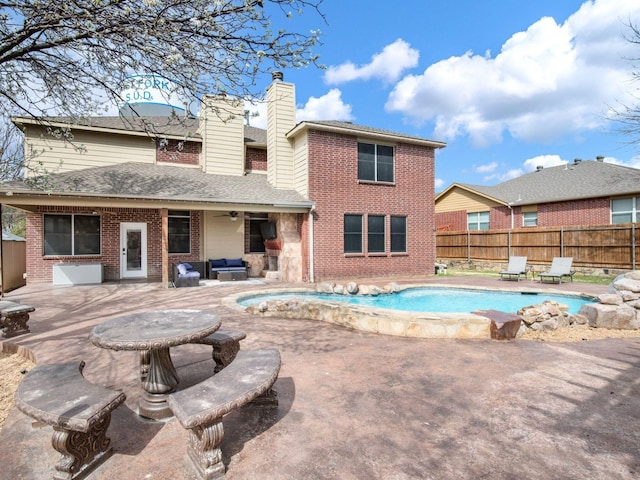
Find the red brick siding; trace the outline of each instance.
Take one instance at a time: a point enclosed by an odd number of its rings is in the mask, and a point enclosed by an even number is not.
[[[357,138],[352,136],[309,130],[309,197],[316,205],[316,213],[314,217],[314,263],[315,280],[320,281],[332,278],[432,274],[434,270],[435,254],[434,211],[434,148],[402,144],[396,145],[395,158],[395,185],[357,183]],[[343,218],[345,214],[364,214],[363,237],[363,255],[345,255],[343,251]],[[366,214],[386,215],[386,254],[367,254]],[[390,254],[390,215],[407,216],[407,254]]]
[[[610,199],[605,197],[545,204],[538,205],[538,226],[544,227],[551,226],[582,226],[610,224]]]
[[[170,163],[188,165],[198,165],[201,148],[201,144],[199,142],[195,142],[172,140],[168,140],[167,146],[161,146],[157,140],[156,143],[156,161],[159,163]]]
[[[456,211],[452,212],[443,212],[435,214],[435,220],[437,229],[443,231],[459,231],[467,229],[467,220],[466,211]]]
[[[259,149],[247,147],[245,157],[245,170],[262,171],[267,171],[267,151],[264,149]]]
[[[50,207],[40,207],[38,212],[27,214],[27,282],[52,282],[53,265],[57,263],[103,263],[105,280],[118,280],[120,276],[120,223],[125,222],[139,222],[147,224],[147,278],[160,280],[162,275],[161,218],[159,210],[153,209],[144,210],[140,209],[113,208],[101,214],[101,255],[91,256],[43,256],[43,213],[90,214],[94,210],[90,208]],[[191,213],[191,255],[169,255],[169,264],[179,261],[200,261],[200,212],[195,211]]]

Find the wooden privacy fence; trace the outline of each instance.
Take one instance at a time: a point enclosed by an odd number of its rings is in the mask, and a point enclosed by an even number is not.
[[[637,234],[639,223],[581,227],[533,227],[509,230],[436,232],[436,258],[450,260],[483,261],[491,262],[502,261],[507,262],[510,256],[526,256],[530,264],[550,264],[555,256],[573,257],[573,266],[636,270],[638,243]]]

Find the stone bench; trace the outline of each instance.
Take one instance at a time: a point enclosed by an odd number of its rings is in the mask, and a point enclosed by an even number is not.
[[[277,396],[272,387],[277,379],[281,363],[280,355],[277,349],[265,349],[261,350],[244,350],[239,352],[236,359],[219,373],[187,389],[170,394],[167,401],[174,414],[183,427],[189,430],[189,440],[187,444],[187,460],[200,479],[211,480],[223,477],[225,472],[220,445],[224,434],[222,420],[224,415],[251,402],[277,406]]]
[[[491,321],[490,330],[491,339],[500,340],[504,340],[515,339],[520,328],[522,319],[518,315],[496,310],[478,310],[471,313],[482,316],[487,318]]]
[[[15,395],[15,406],[25,414],[41,422],[53,426],[52,447],[62,455],[55,467],[54,480],[74,480],[82,477],[113,454],[110,440],[106,435],[111,419],[111,412],[124,402],[126,397],[124,393],[101,387],[90,383],[83,377],[82,373],[85,363],[78,361],[58,364],[38,365],[29,372],[19,385]]]
[[[12,301],[2,300],[0,303],[0,328],[2,328],[2,338],[9,338],[31,332],[27,324],[29,317],[29,313],[35,311],[34,306],[20,304]]]
[[[232,362],[240,349],[240,341],[246,338],[246,333],[239,331],[228,329],[220,329],[212,334],[202,339],[194,341],[193,343],[209,345],[212,346],[212,357],[216,365],[214,369],[214,373],[218,373]],[[149,351],[140,351],[140,372],[142,381],[146,378],[148,372],[150,359],[149,356]]]

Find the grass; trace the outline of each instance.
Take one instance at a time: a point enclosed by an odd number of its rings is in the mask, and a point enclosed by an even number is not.
[[[608,285],[617,277],[613,275],[584,275],[576,273],[573,277],[574,282],[602,285]],[[499,277],[499,273],[495,271],[485,270],[457,270],[453,268],[449,268],[447,274],[450,276],[482,276],[498,278]]]

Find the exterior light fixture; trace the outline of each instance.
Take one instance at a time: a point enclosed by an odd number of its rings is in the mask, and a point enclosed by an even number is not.
[[[229,217],[231,221],[237,221],[238,217],[238,212],[234,211],[230,211],[232,212],[229,212]]]

